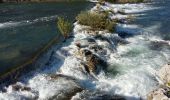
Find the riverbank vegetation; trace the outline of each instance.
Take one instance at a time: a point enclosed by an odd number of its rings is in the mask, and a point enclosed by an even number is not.
[[[114,26],[115,28],[116,23],[108,18],[108,14],[102,13],[98,13],[85,11],[83,12],[82,12],[79,14],[78,15],[76,18],[76,19],[78,22],[78,23],[83,25],[90,26],[92,29],[97,30],[108,30],[109,32],[113,32],[114,30]]]
[[[62,17],[58,17],[58,20],[57,25],[59,30],[65,39],[67,39],[69,36],[72,30],[72,24],[66,19]]]
[[[144,0],[100,0],[98,1],[102,3],[105,2],[118,3],[138,3],[146,1]]]

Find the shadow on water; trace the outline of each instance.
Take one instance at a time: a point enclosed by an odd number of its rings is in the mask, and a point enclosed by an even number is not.
[[[170,20],[170,8],[169,4],[170,6],[170,1],[168,0],[153,0],[152,2],[147,5],[151,6],[151,8],[155,8],[156,9],[151,9],[141,12],[135,14],[141,14],[135,21],[135,23],[137,23],[141,25],[144,29],[146,29],[153,26],[157,27],[153,29],[153,34],[156,35],[160,36],[164,39],[166,40],[170,40],[170,24],[169,26]],[[147,30],[145,31],[149,31],[151,30]]]
[[[56,15],[67,17],[72,22],[74,22],[75,17],[80,11],[88,8],[94,5],[92,4],[94,3],[84,2],[71,2],[67,4],[63,3],[38,3],[10,4],[1,4],[0,9],[0,16],[4,16],[0,18],[0,27],[4,27],[2,26],[5,25],[12,25],[13,26],[2,28],[4,29],[0,29],[0,36],[2,36],[0,43],[6,43],[5,48],[4,46],[0,46],[0,51],[11,51],[14,48],[20,48],[19,54],[23,54],[18,57],[17,53],[18,51],[14,54],[14,58],[13,58],[7,54],[10,52],[5,53],[3,56],[7,58],[9,56],[10,60],[1,60],[1,58],[5,59],[1,57],[0,58],[1,69],[2,80],[0,83],[4,85],[4,82],[9,83],[9,84],[17,81],[19,76],[24,75],[24,74],[30,72],[28,71],[35,70],[38,66],[39,65],[34,65],[37,59],[41,58],[42,53],[43,54],[49,50],[49,52],[54,53],[54,50],[53,52],[48,49],[52,46],[50,42],[54,42],[53,39],[58,42],[58,47],[59,49],[61,43],[61,39],[59,39],[61,36],[58,31],[56,27]],[[17,22],[17,21],[21,22],[22,25],[18,26],[10,23]],[[49,16],[52,16],[52,19],[48,19]],[[2,76],[7,75],[6,78]],[[79,5],[83,3],[85,4],[83,5]],[[43,16],[47,16],[48,17],[43,17]],[[11,33],[15,33],[16,34],[11,34]],[[15,58],[16,55],[18,58]],[[7,24],[6,23],[6,22],[3,21],[7,21]],[[24,24],[22,23],[26,23],[26,25]],[[56,43],[51,43],[53,44],[57,43],[55,42]],[[50,57],[49,59],[46,60],[50,60]],[[23,8],[23,10],[20,9]],[[12,15],[11,13],[12,10]]]
[[[58,56],[54,53],[64,45],[62,45],[64,42],[65,46],[66,46],[70,45],[71,41],[72,41],[73,37],[69,38],[66,42],[65,40],[62,44],[62,42],[58,42],[57,45],[55,45],[57,41],[56,39],[59,39],[58,41],[62,41],[63,39],[63,37],[60,37],[60,39],[58,38],[55,38],[49,42],[46,46],[40,49],[36,55],[34,55],[32,59],[31,59],[27,62],[22,65],[15,68],[12,68],[11,71],[10,71],[1,77],[0,88],[3,92],[5,86],[16,83],[16,82],[21,81],[27,83],[28,80],[32,78],[38,74],[52,74],[52,71],[56,71],[58,69],[62,66],[64,61],[61,60],[56,58],[55,56]],[[53,60],[57,61],[58,63],[57,67],[51,68],[50,62],[54,61]],[[53,44],[54,46],[52,46]],[[67,42],[68,41],[70,42]]]

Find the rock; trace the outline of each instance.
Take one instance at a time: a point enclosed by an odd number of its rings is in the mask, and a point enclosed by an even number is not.
[[[31,91],[31,88],[29,87],[24,86],[21,84],[17,83],[13,85],[12,86],[12,90],[15,91],[21,91],[19,90],[24,91]]]
[[[90,45],[89,48],[90,49],[94,50],[95,52],[103,50],[103,47],[99,45],[93,44],[95,45]]]
[[[150,48],[154,50],[160,50],[165,48],[169,48],[170,50],[170,41],[160,40],[153,40],[155,41],[152,40],[150,44]]]
[[[85,49],[85,51],[84,49],[82,53],[84,54],[86,62],[85,67],[85,69],[89,72],[91,72],[97,74],[98,73],[100,69],[104,69],[108,66],[107,62],[102,59],[96,55],[94,54],[89,50]]]
[[[166,64],[168,65],[163,66],[158,73],[159,76],[164,83],[166,83],[170,82],[170,64]]]
[[[52,74],[49,76],[51,80],[54,80],[63,78],[64,79],[73,81],[77,82],[78,81],[74,78],[73,77],[61,74]]]
[[[19,91],[22,87],[22,86],[15,84],[13,85],[12,86],[12,90],[15,91]]]
[[[72,98],[72,100],[126,100],[125,97],[117,95],[111,94],[110,94],[103,92],[95,91],[83,90],[82,92],[77,94],[77,95]]]
[[[121,9],[120,10],[119,9],[117,13],[124,15],[126,15],[126,14],[125,10]]]
[[[54,75],[50,75],[50,81],[53,82],[58,83],[55,85],[58,85],[58,88],[56,88],[56,91],[52,90],[56,93],[52,93],[54,94],[48,98],[50,99],[47,100],[71,100],[71,98],[79,92],[81,92],[83,89],[78,82],[79,81],[74,78],[70,76],[59,74],[55,75],[57,74],[52,74]]]
[[[104,35],[98,35],[94,38],[104,41],[107,41],[108,43],[116,45],[119,44],[126,44],[130,43],[126,40],[122,38],[115,34],[106,34]]]
[[[81,64],[84,68],[85,72],[90,73],[90,71],[89,66],[84,63],[81,63]]]
[[[75,43],[75,45],[79,48],[81,48],[81,44],[79,43]]]
[[[31,91],[31,88],[29,87],[25,87],[21,88],[21,91]]]
[[[120,24],[118,26],[117,24],[115,31],[116,29],[116,34],[117,32],[119,36],[123,38],[132,37],[133,36],[140,35],[141,34],[141,30],[136,26],[133,26]]]
[[[76,47],[77,46],[80,48],[84,48],[89,46],[89,44],[95,44],[96,41],[92,38],[87,38],[80,40],[76,41],[75,45],[76,43]]]
[[[130,43],[126,40],[118,36],[112,36],[112,42],[113,40],[115,44],[128,44]]]
[[[170,87],[168,85],[166,87],[166,83],[167,84],[170,82],[170,64],[168,64],[164,66],[159,70],[158,74],[160,78],[164,83],[164,85],[163,85],[149,93],[147,97],[147,100],[170,100]]]
[[[102,35],[96,35],[95,38],[100,40],[109,42],[110,44],[110,40]]]
[[[59,94],[56,95],[49,99],[47,100],[71,100],[71,98],[75,95],[77,95],[75,94],[82,91],[82,88],[80,88],[76,87],[78,88],[74,87],[70,90],[65,91],[63,95]]]
[[[96,42],[94,38],[84,38],[88,40],[87,41],[91,43],[95,43]]]
[[[162,88],[159,88],[149,93],[147,97],[147,100],[169,100],[170,98],[169,98],[164,94],[168,92]]]
[[[131,37],[135,35],[133,33],[123,32],[119,32],[118,35],[123,38]]]
[[[92,55],[92,52],[90,50],[84,49],[83,52],[84,55],[87,56]]]

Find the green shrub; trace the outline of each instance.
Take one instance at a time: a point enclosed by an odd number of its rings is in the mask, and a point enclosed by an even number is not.
[[[110,20],[109,21],[108,15],[104,13],[99,13],[101,14],[97,13],[95,13],[84,11],[86,12],[81,12],[76,18],[79,24],[86,25],[86,26],[90,26],[92,29],[97,30],[105,30],[105,29],[110,31],[110,32],[114,31],[114,26],[116,25],[115,22],[114,22]]]
[[[170,88],[170,82],[169,82],[167,84]]]
[[[119,3],[135,3],[144,2],[144,0],[105,0],[106,2]]]
[[[58,20],[57,25],[59,30],[66,40],[67,37],[68,38],[72,30],[72,24],[67,20],[62,17],[58,17]]]

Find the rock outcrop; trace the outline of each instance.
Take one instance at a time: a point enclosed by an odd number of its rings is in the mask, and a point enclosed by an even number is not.
[[[159,70],[158,74],[163,83],[163,85],[162,85],[158,88],[149,93],[147,97],[148,100],[170,100],[170,64],[168,64],[164,66]]]
[[[158,74],[161,79],[165,84],[170,82],[170,64],[166,64],[168,65],[163,66],[159,72],[158,73]]]
[[[163,88],[160,88],[156,89],[154,91],[150,92],[148,96],[147,95],[147,100],[170,100],[170,89],[166,90],[168,89]]]
[[[65,89],[66,88],[61,88],[59,92],[58,90],[53,96],[48,99],[51,100],[70,100],[75,94],[76,96],[76,93],[80,92],[84,89],[83,88],[82,89],[80,85],[77,80],[76,82],[76,79],[72,78],[72,77],[60,74],[57,75],[53,74],[55,75],[50,75],[50,79],[51,81],[56,80],[60,81],[61,80],[66,81],[63,83],[67,83],[70,85],[66,86],[68,88],[66,92]]]
[[[91,52],[90,50],[85,49],[83,50],[82,51],[83,54],[85,59],[85,63],[83,64],[87,72],[91,73],[91,72],[96,74],[101,70],[99,69],[103,69],[107,67],[108,66],[107,62],[103,60],[103,59],[96,55]]]

